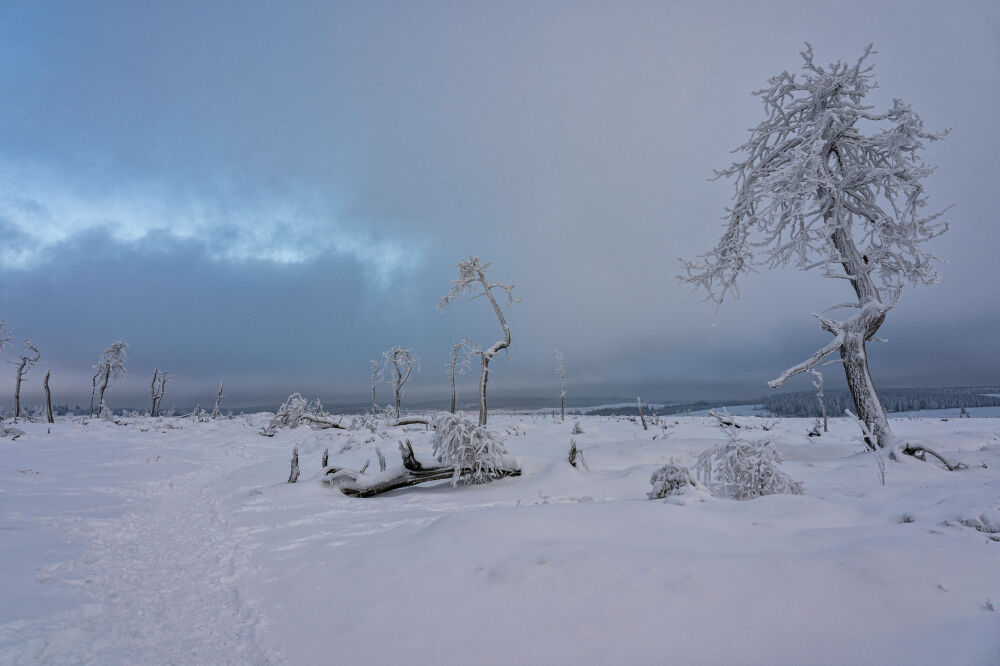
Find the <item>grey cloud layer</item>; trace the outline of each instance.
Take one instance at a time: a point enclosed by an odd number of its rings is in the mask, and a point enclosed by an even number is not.
[[[844,299],[841,285],[791,273],[753,278],[746,285],[745,300],[726,305],[714,329],[712,307],[673,282],[677,257],[706,250],[718,232],[732,186],[707,180],[761,116],[751,92],[779,70],[796,68],[802,40],[813,41],[819,61],[855,57],[869,40],[876,42],[880,106],[898,95],[914,105],[932,127],[953,126],[952,136],[929,153],[940,168],[928,186],[934,205],[956,204],[953,230],[934,246],[948,260],[941,286],[907,292],[886,325],[892,344],[874,350],[874,373],[897,383],[976,383],[1000,370],[984,349],[997,316],[993,251],[1000,243],[992,162],[1000,137],[992,116],[1000,91],[999,10],[987,4],[872,3],[778,3],[554,4],[511,8],[463,3],[244,5],[238,9],[197,3],[144,8],[137,3],[5,5],[0,23],[0,147],[0,226],[7,241],[0,255],[0,315],[39,342],[55,373],[84,377],[92,357],[113,337],[132,341],[136,394],[155,363],[197,383],[237,376],[270,399],[291,387],[348,395],[364,390],[366,360],[392,344],[412,345],[425,362],[412,391],[440,387],[449,342],[469,334],[491,341],[495,324],[478,301],[441,315],[433,309],[460,257],[473,253],[493,262],[499,278],[517,283],[523,302],[511,308],[513,359],[497,369],[497,382],[538,393],[555,384],[553,349],[565,352],[571,381],[593,387],[659,386],[664,396],[753,389],[825,340],[808,313]]]

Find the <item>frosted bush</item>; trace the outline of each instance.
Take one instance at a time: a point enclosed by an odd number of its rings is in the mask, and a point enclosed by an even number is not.
[[[486,430],[485,426],[478,426],[470,420],[451,414],[444,414],[434,421],[434,433],[432,437],[433,454],[439,461],[454,468],[453,485],[463,478],[468,483],[484,483],[502,474],[504,467],[504,458],[507,452],[501,438],[497,433]]]
[[[653,489],[648,494],[649,499],[660,499],[683,493],[689,489],[701,487],[699,483],[692,477],[688,469],[671,461],[654,472],[650,480]]]
[[[778,468],[783,460],[769,440],[745,441],[733,436],[726,444],[707,450],[700,455],[695,466],[698,479],[717,495],[742,500],[773,494],[803,494],[802,484],[793,480]]]
[[[14,440],[24,434],[24,432],[20,427],[12,426],[0,425],[0,438],[5,438],[10,437]]]
[[[278,428],[294,428],[310,421],[304,417],[322,418],[329,417],[319,400],[308,401],[298,393],[293,393],[286,400],[271,419],[269,424],[264,429],[264,433],[273,435]]]

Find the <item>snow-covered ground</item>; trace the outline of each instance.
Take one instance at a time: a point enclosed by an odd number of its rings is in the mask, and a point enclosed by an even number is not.
[[[126,425],[76,420],[24,425],[23,437],[0,440],[0,664],[171,664],[346,663],[525,664],[999,664],[1000,655],[1000,581],[1000,419],[893,419],[897,435],[925,443],[970,468],[949,473],[933,462],[886,462],[885,487],[879,481],[877,457],[862,450],[853,422],[833,418],[828,435],[808,438],[813,419],[782,419],[771,432],[750,431],[750,437],[771,436],[785,457],[784,472],[805,483],[805,494],[773,496],[742,502],[716,498],[681,505],[645,499],[652,471],[671,458],[690,466],[699,452],[725,439],[710,417],[667,417],[646,432],[632,420],[586,416],[559,421],[536,415],[490,417],[525,474],[481,486],[427,484],[368,499],[351,499],[321,482],[321,453],[328,446],[331,464],[361,467],[379,445],[394,463],[397,439],[410,438],[419,458],[430,459],[430,434],[420,427],[379,431],[283,430],[271,439],[257,434],[265,415],[201,423],[177,418],[135,419]],[[565,460],[571,437],[583,451],[589,470],[571,468]],[[303,474],[297,484],[286,483],[292,446],[299,446]],[[584,433],[570,435],[575,420]]]

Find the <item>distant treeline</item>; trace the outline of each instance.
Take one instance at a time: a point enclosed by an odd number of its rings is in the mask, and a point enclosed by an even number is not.
[[[989,393],[1000,394],[1000,387],[959,387],[941,389],[927,388],[899,389],[881,389],[878,393],[884,408],[888,413],[926,410],[1000,406],[1000,398],[983,395]],[[820,417],[821,411],[814,390],[766,395],[757,401],[775,417]],[[849,393],[846,389],[826,389],[824,401],[829,416],[843,416],[846,410],[856,411]]]
[[[719,408],[723,405],[750,404],[759,404],[761,400],[746,399],[748,400],[729,400],[724,402],[716,401],[701,401],[678,404],[669,404],[653,410],[644,404],[643,413],[649,415],[673,415]],[[605,416],[638,416],[638,404],[627,406],[590,409],[585,412],[590,415]]]

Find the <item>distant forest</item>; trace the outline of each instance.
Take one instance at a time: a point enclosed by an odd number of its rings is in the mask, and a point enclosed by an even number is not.
[[[886,411],[890,413],[923,410],[1000,406],[1000,399],[985,394],[1000,394],[1000,387],[956,387],[952,388],[930,388],[882,389],[878,394]],[[800,391],[769,394],[756,399],[719,401],[704,401],[667,405],[658,409],[643,408],[646,414],[671,415],[720,408],[724,405],[749,404],[761,405],[761,414],[769,414],[776,417],[820,417],[821,413],[815,391]],[[829,416],[843,416],[846,409],[856,411],[847,389],[826,389],[824,401]],[[634,416],[638,414],[637,405],[589,410],[588,414],[610,416]]]
[[[945,388],[884,389],[877,392],[887,413],[923,410],[1000,406],[1000,398],[984,395],[989,393],[1000,394],[1000,387],[957,387]],[[799,392],[772,394],[759,399],[759,405],[776,417],[817,417],[822,414],[814,391],[799,391]],[[824,401],[829,416],[843,416],[846,409],[855,410],[848,389],[829,389],[825,392]]]

